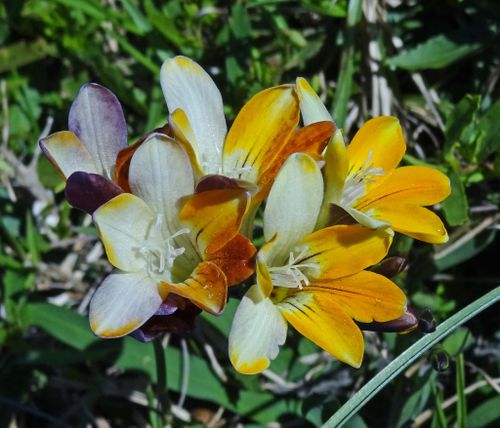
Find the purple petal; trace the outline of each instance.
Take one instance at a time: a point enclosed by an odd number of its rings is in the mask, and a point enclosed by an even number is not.
[[[410,331],[416,328],[419,324],[419,320],[416,315],[412,307],[408,306],[406,312],[400,317],[394,320],[385,322],[381,322],[363,323],[357,322],[358,326],[363,330],[383,332],[392,332],[405,333]]]
[[[113,178],[114,167],[118,152],[127,147],[127,128],[122,108],[116,96],[109,89],[94,83],[90,83],[82,86],[70,109],[69,116],[69,130],[75,133],[90,153],[98,166],[107,178]]]
[[[94,211],[102,205],[124,191],[112,181],[98,174],[88,173],[77,171],[71,175],[67,180],[65,192],[66,200],[74,207],[82,210],[92,215]]]

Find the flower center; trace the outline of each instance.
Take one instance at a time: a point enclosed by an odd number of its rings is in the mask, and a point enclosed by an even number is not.
[[[303,289],[303,287],[309,285],[310,281],[303,271],[305,269],[319,269],[319,265],[316,263],[300,263],[305,257],[306,249],[303,249],[296,258],[292,252],[290,252],[288,262],[286,265],[278,267],[270,267],[269,271],[273,285],[278,287],[295,288]]]
[[[215,165],[203,155],[202,155],[200,163],[201,168],[207,173],[213,173],[219,175],[223,175],[229,178],[236,179],[240,179],[242,174],[249,173],[253,172],[253,167],[249,166],[238,167],[234,167],[228,170],[228,169],[223,168],[222,164],[218,164],[215,169],[214,167]]]
[[[353,206],[356,201],[365,194],[366,183],[367,184],[375,181],[375,177],[385,175],[384,170],[379,167],[374,167],[372,160],[373,156],[373,151],[370,151],[366,160],[362,166],[356,171],[350,173],[345,182],[342,197],[340,203],[341,206]]]
[[[175,238],[179,236],[190,232],[189,228],[184,228],[171,235],[168,235],[163,214],[158,214],[155,222],[151,227],[146,239],[136,247],[136,250],[141,257],[143,257],[146,263],[146,269],[149,275],[154,278],[170,280],[172,267],[176,258],[185,252],[185,247],[175,247]]]

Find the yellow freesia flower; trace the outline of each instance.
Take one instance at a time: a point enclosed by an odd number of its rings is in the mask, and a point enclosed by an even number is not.
[[[160,80],[169,112],[169,124],[176,139],[181,141],[190,157],[196,174],[199,178],[209,174],[217,174],[251,183],[256,187],[251,203],[255,207],[265,198],[279,169],[291,153],[302,152],[321,153],[334,129],[332,122],[328,121],[297,129],[300,117],[300,107],[295,85],[283,85],[263,90],[250,99],[242,108],[228,131],[224,114],[222,97],[217,87],[209,75],[197,63],[186,57],[177,56],[165,61],[161,69]]]
[[[320,224],[343,223],[349,215],[359,223],[371,228],[390,227],[396,231],[429,243],[445,243],[448,239],[447,231],[440,218],[426,207],[443,201],[450,194],[450,183],[448,177],[436,169],[423,166],[407,166],[397,168],[406,150],[406,145],[399,121],[395,117],[383,116],[367,121],[356,134],[350,144],[346,148],[341,132],[337,131],[329,142],[325,155],[325,196],[320,217]],[[315,92],[305,80],[298,78],[297,84],[304,124],[333,119]],[[341,207],[342,214],[335,212],[334,207]]]
[[[240,373],[253,374],[263,371],[277,355],[280,347],[285,341],[288,323],[305,336],[338,359],[355,367],[360,367],[364,351],[363,336],[354,320],[365,323],[390,321],[399,317],[405,312],[406,300],[404,293],[386,277],[363,269],[382,261],[393,239],[383,228],[373,230],[359,225],[345,225],[333,226],[314,231],[323,199],[323,178],[316,161],[309,154],[293,154],[284,164],[271,189],[263,215],[265,244],[257,253],[257,281],[244,296],[235,314],[229,337],[229,353],[232,364]]]

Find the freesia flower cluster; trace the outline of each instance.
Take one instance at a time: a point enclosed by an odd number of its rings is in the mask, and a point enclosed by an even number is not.
[[[433,168],[421,166],[398,167],[406,148],[401,126],[395,117],[377,117],[365,123],[348,146],[318,96],[304,79],[299,78],[296,83],[269,88],[254,95],[241,109],[228,131],[221,94],[208,74],[193,60],[180,56],[167,60],[162,66],[160,79],[169,113],[168,123],[129,146],[125,119],[119,100],[107,89],[94,83],[83,85],[69,111],[69,130],[55,133],[40,141],[41,149],[66,180],[66,197],[70,204],[91,214],[110,263],[116,268],[102,282],[91,300],[89,314],[91,330],[104,339],[131,335],[146,342],[166,331],[188,331],[201,310],[217,316],[225,309],[229,287],[240,285],[233,293],[243,295],[232,322],[228,345],[230,361],[239,372],[251,374],[263,371],[277,355],[286,339],[288,324],[336,358],[358,368],[363,358],[363,336],[359,326],[397,322],[407,314],[405,293],[375,268],[387,256],[395,231],[429,243],[446,242],[447,232],[438,216],[425,207],[441,202],[450,192],[449,178]],[[264,245],[257,249],[252,242],[255,216],[262,217]]]

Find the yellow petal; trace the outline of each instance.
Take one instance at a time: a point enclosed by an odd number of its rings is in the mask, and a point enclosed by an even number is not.
[[[325,193],[320,213],[317,224],[317,229],[326,226],[329,222],[331,209],[330,208],[331,204],[336,204],[340,203],[344,189],[344,185],[348,172],[349,164],[349,160],[347,155],[347,151],[341,130],[336,130],[333,136],[328,143],[324,156],[325,160],[325,165],[323,170],[325,186]]]
[[[320,291],[329,293],[334,297],[335,301],[347,315],[359,322],[367,323],[375,321],[382,322],[393,320],[401,316],[404,312],[406,305],[406,298],[404,294],[398,286],[384,276],[368,271],[362,271],[353,275],[333,280],[317,281],[306,288],[308,292]]]
[[[306,250],[306,256],[300,263],[317,264],[318,269],[308,268],[306,275],[311,279],[338,278],[356,273],[368,267],[377,263],[385,257],[392,241],[391,236],[383,229],[372,230],[359,225],[337,225],[322,229],[306,237],[298,247],[298,252]]]
[[[401,127],[397,118],[389,116],[382,116],[370,120],[364,124],[356,134],[347,149],[350,162],[350,170],[356,171],[365,166],[367,162],[377,168],[382,168],[385,174],[390,173],[400,162],[406,150],[406,146]]]
[[[223,156],[223,168],[225,174],[234,175],[239,178],[256,183],[264,169],[269,168],[268,160],[278,153],[286,142],[297,125],[299,121],[300,112],[298,99],[293,87],[289,85],[284,85],[261,91],[249,100],[242,108],[229,131],[224,145]]]
[[[363,337],[360,330],[339,304],[335,301],[335,297],[328,293],[303,291],[293,294],[277,305],[285,318],[296,330],[323,349],[341,361],[357,368],[361,365],[364,349]]]
[[[223,272],[215,263],[209,262],[202,262],[197,266],[188,279],[180,283],[173,283],[161,282],[160,287],[160,292],[165,299],[169,292],[179,295],[188,299],[202,309],[212,314],[217,315],[221,313],[226,303],[227,297],[227,283],[226,278]]]
[[[182,207],[179,214],[179,218],[183,225],[190,229],[192,239],[196,244],[202,257],[219,250],[238,234],[242,220],[248,206],[249,200],[248,193],[241,189],[223,189],[221,190],[213,190],[207,191],[190,196]]]
[[[448,177],[436,169],[430,167],[420,166],[408,166],[395,169],[382,183],[372,189],[353,207],[359,210],[364,210],[375,207],[379,204],[399,204],[432,205],[442,201],[450,194],[450,182]]]
[[[91,155],[87,149],[73,132],[67,131],[61,131],[52,134],[45,138],[40,140],[39,144],[42,150],[48,159],[63,177],[67,178],[73,173],[77,171],[81,171],[89,173],[100,173]]]
[[[377,204],[376,208],[372,208],[372,215],[376,218],[390,223],[392,228],[396,231],[422,241],[435,244],[448,242],[448,235],[445,227],[441,219],[429,209],[414,205],[393,204],[389,203],[387,204]]]

